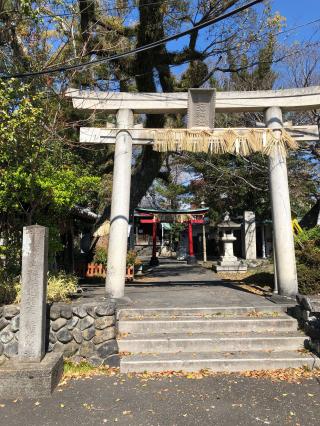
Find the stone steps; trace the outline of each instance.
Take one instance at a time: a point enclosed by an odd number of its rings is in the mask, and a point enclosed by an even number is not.
[[[303,366],[310,368],[319,367],[319,360],[315,356],[294,351],[274,352],[252,351],[248,352],[240,352],[196,353],[192,356],[188,353],[177,353],[179,354],[166,353],[147,355],[140,354],[122,357],[120,366],[122,373],[137,372],[185,371],[189,372],[207,369],[217,372],[231,372],[261,370],[270,370],[288,368],[297,368]]]
[[[257,307],[248,306],[217,308],[197,308],[123,309],[118,314],[118,340],[119,350],[122,354],[120,368],[122,372],[197,371],[204,369],[209,369],[215,371],[237,371],[263,369],[276,369],[305,366],[312,368],[316,362],[314,356],[302,350],[306,336],[298,330],[298,322],[284,312],[286,307],[268,304]]]
[[[306,337],[302,332],[295,331],[293,332],[263,333],[242,332],[232,333],[211,333],[185,334],[181,333],[159,334],[150,334],[146,335],[140,334],[130,334],[127,336],[118,338],[119,351],[133,353],[154,353],[201,352],[246,351],[272,350],[275,351],[298,350],[303,348]]]
[[[118,321],[118,329],[119,333],[139,333],[143,334],[154,333],[190,333],[213,332],[233,332],[238,330],[243,332],[246,331],[256,332],[273,331],[293,331],[297,330],[297,321],[289,316],[279,316],[275,318],[271,317],[259,318],[239,316],[233,317],[225,317],[209,319],[192,317],[192,316],[180,318],[179,317],[170,319],[148,318],[125,320]]]

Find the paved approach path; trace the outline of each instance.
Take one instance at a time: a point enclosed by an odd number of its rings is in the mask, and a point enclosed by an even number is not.
[[[199,380],[183,378],[165,378],[145,381],[139,378],[95,376],[91,379],[73,380],[55,392],[51,398],[25,401],[0,401],[0,424],[11,426],[53,426],[92,425],[173,426],[216,425],[221,426],[282,425],[319,426],[320,410],[320,401],[319,382],[315,379],[305,380],[300,384],[292,384],[285,382],[273,382],[269,379],[246,378],[232,375],[203,378]]]
[[[131,301],[131,308],[200,308],[223,307],[242,307],[247,306],[258,307],[264,305],[273,305],[273,303],[258,295],[248,292],[235,283],[223,281],[213,271],[197,265],[187,265],[186,262],[182,262],[166,259],[161,259],[159,266],[154,268],[149,274],[141,279],[136,278],[136,283],[126,286],[125,294]]]

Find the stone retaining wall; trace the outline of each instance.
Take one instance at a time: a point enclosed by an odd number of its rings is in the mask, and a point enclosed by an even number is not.
[[[290,309],[290,313],[298,320],[300,326],[305,332],[309,337],[308,348],[319,355],[320,355],[320,296],[308,296],[298,295],[297,297],[298,305]]]
[[[46,330],[47,342],[47,352],[53,351],[62,352],[65,357],[72,357],[75,361],[86,360],[95,365],[106,365],[115,366],[119,363],[118,348],[116,340],[116,325],[115,304],[110,302],[98,302],[83,303],[77,302],[73,304],[59,303],[54,303],[47,306],[47,319],[48,329]],[[10,358],[18,354],[18,349],[20,310],[19,305],[7,305],[0,308],[0,360],[6,358]]]

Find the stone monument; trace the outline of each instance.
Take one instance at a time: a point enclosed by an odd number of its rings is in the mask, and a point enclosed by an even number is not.
[[[234,229],[238,229],[242,226],[230,220],[230,216],[228,212],[226,212],[223,221],[218,225],[218,229],[222,230],[222,235],[221,239],[224,246],[223,250],[223,254],[217,264],[213,267],[216,272],[243,272],[247,271],[247,266],[238,260],[234,254],[233,245],[236,238],[233,233]]]
[[[24,227],[23,232],[22,263],[22,291],[20,311],[20,328],[18,352],[18,357],[10,359],[0,366],[0,398],[31,398],[49,396],[57,385],[63,372],[63,359],[61,354],[55,353],[45,354],[46,315],[47,276],[48,252],[48,229],[38,225]]]
[[[257,258],[256,241],[256,230],[255,213],[252,211],[244,211],[243,217],[242,234],[242,242],[243,246],[242,247],[243,258],[248,259],[254,260]]]

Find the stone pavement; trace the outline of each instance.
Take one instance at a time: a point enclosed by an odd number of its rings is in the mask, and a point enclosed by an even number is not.
[[[152,269],[148,274],[143,277],[136,277],[134,283],[127,284],[125,290],[125,301],[119,304],[119,307],[124,306],[135,308],[203,308],[226,307],[256,307],[270,305],[275,305],[263,297],[249,292],[245,290],[235,283],[222,281],[215,272],[198,265],[187,265],[186,262],[167,259],[160,259],[160,265]],[[84,297],[98,299],[104,297],[104,284],[96,285],[83,285],[86,290]]]
[[[277,425],[314,426],[319,424],[320,410],[320,401],[319,382],[315,379],[303,380],[301,384],[292,384],[285,382],[273,382],[269,379],[261,379],[241,377],[236,375],[209,377],[198,380],[178,377],[172,378],[152,379],[129,378],[124,375],[116,377],[97,376],[90,379],[74,380],[61,387],[48,399],[17,401],[0,401],[0,424],[11,426],[45,426],[100,425],[109,424],[113,425],[156,426],[216,425],[221,426]]]
[[[160,265],[152,269],[151,273],[141,279],[136,278],[136,283],[130,284],[126,286],[125,294],[132,302],[130,307],[135,308],[173,308],[177,307],[184,308],[229,307],[228,306],[236,307],[269,305],[273,305],[273,303],[260,296],[249,292],[232,282],[222,281],[215,272],[198,265],[188,265],[184,262],[165,259],[160,259]]]

